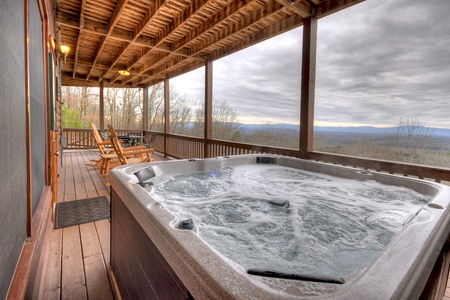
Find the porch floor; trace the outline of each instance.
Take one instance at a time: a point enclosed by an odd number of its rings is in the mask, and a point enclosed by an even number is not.
[[[111,287],[109,278],[110,250],[110,223],[108,218],[99,221],[53,230],[47,276],[45,286],[45,299],[100,299],[114,299],[113,291]],[[63,167],[59,166],[58,202],[62,202],[78,200],[99,196],[109,196],[109,187],[106,179],[99,174],[99,169],[88,166],[92,159],[98,159],[98,151],[81,150],[83,151],[64,151],[63,158]],[[448,281],[443,300],[450,300],[450,286]],[[154,154],[153,158],[157,161],[168,159],[158,154]]]
[[[98,300],[105,299],[114,299],[113,290],[110,285],[108,268],[110,263],[110,222],[108,218],[99,221],[53,230],[47,276],[45,286],[45,299],[94,299]],[[62,156],[63,166],[59,165],[58,202],[74,201],[97,196],[106,196],[109,200],[109,189],[106,178],[99,174],[99,169],[88,165],[92,159],[99,159],[98,151],[84,150],[80,151],[64,151]],[[154,161],[166,160],[166,158],[158,154],[153,154]]]

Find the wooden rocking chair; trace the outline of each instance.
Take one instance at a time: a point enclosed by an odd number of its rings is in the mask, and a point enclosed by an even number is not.
[[[124,148],[122,147],[121,143],[118,138],[114,129],[110,124],[108,126],[110,133],[110,140],[111,140],[119,162],[123,165],[134,163],[148,162],[153,161],[151,155],[155,149],[151,148],[147,148],[144,146],[136,146],[142,148],[134,150],[130,150],[129,151],[130,147]]]
[[[96,164],[89,164],[89,166],[100,167],[100,172],[105,178],[108,174],[110,169],[121,164],[115,151],[114,148],[109,148],[106,146],[113,146],[112,141],[110,140],[103,140],[95,124],[91,122],[91,126],[93,130],[93,137],[97,144],[98,148],[100,152],[100,160],[90,160]],[[126,153],[137,150],[141,149],[145,149],[145,146],[138,146],[126,148]],[[140,155],[133,152],[129,154],[131,156]],[[119,140],[120,144],[122,142]]]

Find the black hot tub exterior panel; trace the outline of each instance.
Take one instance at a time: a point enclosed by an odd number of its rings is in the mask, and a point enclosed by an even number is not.
[[[120,272],[115,272],[115,276],[121,295],[122,299],[189,299],[189,295],[187,290],[171,268],[167,263],[153,243],[144,232],[128,209],[123,203],[115,191],[111,188],[111,206],[112,210],[111,227],[111,266],[113,270],[120,270]]]

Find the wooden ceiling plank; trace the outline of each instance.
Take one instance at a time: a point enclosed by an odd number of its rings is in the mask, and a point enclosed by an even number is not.
[[[144,18],[140,21],[138,26],[135,29],[133,33],[134,36],[137,37],[141,34],[145,28],[146,27],[152,22],[155,16],[160,9],[170,1],[162,0],[155,0],[153,7],[152,13],[148,14],[146,14]]]
[[[194,0],[191,4],[188,9],[185,10],[182,14],[175,18],[173,23],[168,24],[164,30],[165,34],[156,42],[155,47],[157,47],[167,40],[175,31],[181,28],[187,23],[189,19],[194,18],[198,14],[202,13],[207,5],[209,1],[207,0]],[[189,13],[186,12],[189,11]]]
[[[116,25],[124,10],[129,1],[130,0],[120,0],[118,4],[117,4],[111,17],[108,24],[108,34],[106,35],[110,35],[113,29]]]
[[[237,17],[246,9],[252,4],[256,3],[256,1],[243,1],[235,0],[231,5],[224,8],[218,13],[214,15],[211,19],[206,22],[203,22],[202,26],[197,27],[197,29],[190,32],[190,34],[179,41],[175,45],[175,52],[184,47],[189,47],[190,44],[194,43],[203,37],[207,35],[214,35],[214,31],[218,28],[222,26],[228,26],[226,25],[230,20],[230,18]]]
[[[290,0],[275,0],[279,3],[285,7],[289,10],[297,14],[303,18],[307,18],[307,17],[311,16],[312,9],[311,5],[307,2],[302,0],[297,2],[293,2]]]

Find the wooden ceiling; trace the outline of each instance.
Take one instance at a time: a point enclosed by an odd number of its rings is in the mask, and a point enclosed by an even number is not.
[[[364,0],[165,0],[55,0],[57,43],[70,46],[70,52],[66,58],[66,63],[62,65],[62,84],[76,86],[98,86],[101,80],[105,86],[140,87],[148,86],[184,73],[204,65],[206,60],[214,60],[304,24],[303,19],[312,16],[320,18]],[[120,69],[130,70],[131,76],[125,76],[118,73]]]

